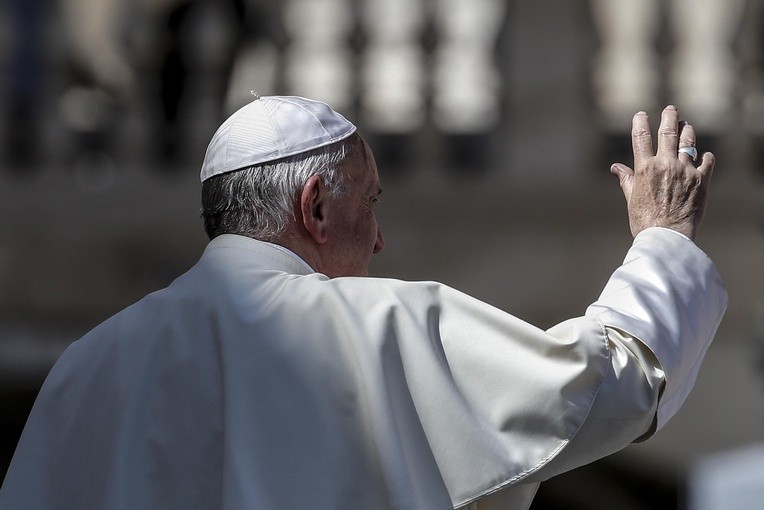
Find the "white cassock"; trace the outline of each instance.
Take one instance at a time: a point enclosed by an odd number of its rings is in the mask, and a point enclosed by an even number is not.
[[[396,509],[499,508],[528,508],[540,480],[612,453],[661,427],[682,404],[725,310],[727,296],[713,263],[690,240],[672,231],[652,227],[638,235],[624,262],[586,314],[544,331],[440,283],[352,277],[328,279],[282,247],[228,234],[212,240],[197,265],[165,289],[152,294],[108,320],[70,346],[50,372],[27,423],[0,494],[0,509]]]

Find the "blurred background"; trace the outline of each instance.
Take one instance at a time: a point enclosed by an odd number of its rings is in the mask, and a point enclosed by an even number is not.
[[[60,352],[86,331],[147,293],[167,285],[195,262],[206,244],[200,219],[198,172],[208,140],[223,118],[258,94],[297,94],[327,101],[357,124],[375,151],[385,192],[378,212],[387,243],[372,265],[373,275],[446,282],[544,328],[585,312],[631,244],[622,192],[608,170],[612,161],[631,163],[628,132],[633,112],[647,110],[656,129],[661,108],[671,102],[697,127],[699,150],[712,150],[718,158],[707,216],[698,243],[716,262],[729,288],[730,306],[693,392],[680,414],[651,440],[543,484],[532,509],[697,509],[696,481],[707,487],[724,477],[702,478],[717,458],[732,459],[740,452],[761,465],[764,428],[764,2],[760,0],[533,0],[133,0],[6,0],[0,4],[0,410],[0,476],[4,474],[39,386]]]

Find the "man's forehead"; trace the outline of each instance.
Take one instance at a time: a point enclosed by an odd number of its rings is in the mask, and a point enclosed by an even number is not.
[[[345,163],[345,172],[353,179],[363,183],[368,183],[369,188],[380,187],[378,174],[375,160],[371,149],[364,139],[356,134],[353,143],[353,148],[350,156]]]

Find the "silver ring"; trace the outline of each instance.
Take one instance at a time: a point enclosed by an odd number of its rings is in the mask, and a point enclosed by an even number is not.
[[[692,146],[687,146],[689,147],[680,147],[678,150],[678,154],[684,153],[689,155],[694,163],[697,159],[698,153],[696,147]]]

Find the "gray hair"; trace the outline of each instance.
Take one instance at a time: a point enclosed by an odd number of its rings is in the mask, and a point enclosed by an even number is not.
[[[333,144],[295,155],[215,176],[204,181],[202,187],[202,216],[206,233],[210,239],[226,233],[242,235],[266,241],[273,241],[283,236],[287,231],[290,221],[294,219],[294,209],[304,185],[311,176],[318,174],[331,194],[340,194],[344,192],[344,173],[340,168],[342,162],[357,150],[359,136],[354,135]]]

